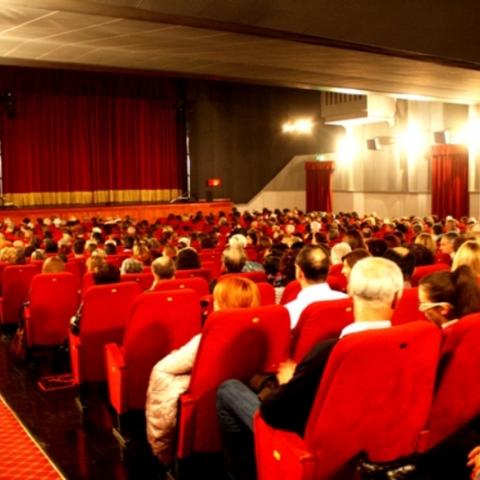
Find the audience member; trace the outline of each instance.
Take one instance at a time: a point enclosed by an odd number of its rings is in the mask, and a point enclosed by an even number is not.
[[[147,426],[147,437],[154,453],[164,464],[170,464],[172,460],[172,450],[173,436],[177,414],[177,404],[179,396],[187,390],[190,379],[190,373],[196,357],[202,334],[198,334],[182,347],[172,352],[157,363],[153,369],[150,378],[147,394],[146,412]],[[214,311],[236,308],[248,308],[260,305],[260,295],[257,285],[249,279],[238,277],[229,277],[218,282],[213,293]]]
[[[163,280],[169,280],[175,278],[175,263],[170,257],[166,256],[162,256],[157,258],[152,262],[151,266],[151,270],[154,277],[154,280],[150,290],[154,291],[156,285]]]
[[[480,280],[480,244],[475,240],[467,240],[461,245],[454,255],[452,266],[452,271],[456,270],[459,266],[464,265],[469,266],[473,274],[476,276],[477,280]]]
[[[306,307],[314,302],[326,300],[333,300],[347,297],[344,293],[332,290],[326,282],[327,277],[330,265],[329,254],[328,250],[324,246],[318,245],[309,245],[302,248],[295,258],[295,275],[301,286],[301,290],[296,299],[286,304],[285,306],[289,312],[291,325],[292,330],[296,326],[301,314]]]
[[[362,248],[358,248],[343,256],[342,259],[343,267],[341,272],[346,278],[348,283],[351,271],[356,263],[361,259],[369,257],[370,255],[368,251]]]
[[[121,266],[120,271],[121,274],[133,274],[142,273],[143,271],[143,264],[138,260],[132,257],[128,258],[127,258],[122,262]]]
[[[201,268],[201,264],[199,256],[197,252],[194,248],[189,247],[185,247],[178,251],[175,261],[177,271],[178,270],[182,270],[197,269]]]
[[[294,366],[291,362],[281,367],[277,375],[280,386],[261,402],[257,395],[239,380],[228,380],[219,387],[217,394],[217,407],[228,474],[230,479],[255,479],[255,467],[253,443],[253,415],[260,407],[260,413],[265,421],[272,427],[295,432],[302,436],[330,353],[343,336],[372,329],[387,328],[391,326],[391,319],[396,301],[401,295],[403,288],[403,280],[401,272],[397,265],[383,258],[371,257],[359,261],[352,270],[349,292],[353,298],[355,322],[342,331],[340,338],[319,342],[298,366]]]
[[[44,262],[42,266],[42,273],[60,273],[65,271],[65,264],[63,260],[61,258],[57,257],[48,257]]]
[[[452,320],[456,320],[468,314],[480,311],[480,292],[476,278],[468,266],[464,265],[457,268],[452,272],[444,271],[435,272],[422,278],[419,283],[419,288],[418,293],[420,304],[419,308],[425,315],[428,319],[440,326],[444,326]]]
[[[415,268],[415,255],[408,248],[404,247],[397,247],[392,249],[388,249],[383,256],[397,264],[400,268],[402,272],[404,279],[404,288],[410,288],[411,286],[410,280],[412,275]]]

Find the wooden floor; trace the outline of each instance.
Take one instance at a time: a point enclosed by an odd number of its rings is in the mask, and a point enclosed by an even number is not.
[[[44,353],[37,357],[36,364],[14,364],[8,352],[10,338],[3,334],[0,338],[0,391],[5,400],[63,475],[70,480],[91,480],[160,479],[165,477],[146,445],[139,440],[135,441],[129,448],[122,448],[112,433],[113,422],[111,413],[102,396],[102,390],[92,391],[89,397],[90,408],[82,414],[75,401],[77,391],[73,389],[43,392],[39,389],[36,383],[40,376],[52,373],[53,356]],[[60,370],[61,365],[55,367]]]

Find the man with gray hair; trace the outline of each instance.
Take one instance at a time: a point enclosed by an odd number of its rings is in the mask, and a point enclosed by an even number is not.
[[[161,256],[154,260],[151,265],[151,269],[154,279],[152,286],[150,288],[151,291],[155,290],[156,285],[163,280],[169,280],[175,278],[175,263],[170,257],[166,256]]]
[[[255,478],[255,469],[253,441],[253,416],[258,408],[265,421],[272,427],[298,433],[302,437],[325,368],[332,350],[342,337],[359,332],[390,327],[395,304],[402,294],[403,288],[403,277],[399,267],[391,261],[380,257],[368,257],[357,262],[353,268],[350,276],[349,293],[353,298],[355,322],[342,329],[341,337],[319,342],[296,367],[291,361],[281,366],[277,375],[279,387],[273,391],[261,402],[255,393],[238,380],[228,380],[219,387],[217,394],[217,412],[219,417],[226,462],[229,478],[236,479]]]

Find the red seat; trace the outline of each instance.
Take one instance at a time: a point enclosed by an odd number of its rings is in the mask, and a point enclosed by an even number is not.
[[[183,279],[193,277],[201,277],[206,279],[208,283],[210,280],[210,272],[208,269],[204,268],[199,268],[201,269],[176,270],[175,274],[175,278],[179,279]]]
[[[95,286],[94,278],[93,276],[93,272],[86,272],[83,277],[82,282],[82,295],[85,295],[85,293],[90,287]]]
[[[173,350],[182,346],[200,331],[200,308],[199,295],[192,290],[187,289],[180,291],[147,292],[137,297],[130,311],[122,347],[115,343],[107,344],[105,348],[110,402],[119,416],[131,409],[144,409],[149,378],[152,369],[157,361]]]
[[[220,311],[212,313],[205,324],[199,349],[193,369],[188,392],[180,397],[178,447],[177,454],[179,458],[185,458],[192,452],[213,452],[222,450],[215,404],[216,389],[224,381],[233,377],[247,382],[257,372],[276,371],[279,363],[287,358],[290,333],[290,324],[287,310],[283,306],[273,305],[272,306]]]
[[[257,282],[257,287],[259,288],[260,298],[260,303],[262,306],[271,305],[275,305],[275,291],[274,287],[270,284],[266,282]]]
[[[480,388],[478,388],[478,380],[480,376],[480,314],[476,313],[467,316],[443,330],[444,339],[442,349],[442,366],[426,429],[424,438],[419,450],[424,451],[434,447],[466,425],[480,414]]]
[[[189,278],[181,279],[164,280],[157,283],[155,287],[155,291],[173,290],[182,289],[191,289],[198,293],[201,296],[209,295],[209,287],[208,283],[204,278],[200,277],[193,277]]]
[[[210,279],[215,279],[219,276],[221,269],[221,261],[216,262],[212,261],[202,261],[202,268],[209,270],[210,274]]]
[[[412,286],[418,286],[420,280],[424,277],[428,275],[437,271],[441,271],[450,270],[450,265],[443,263],[433,263],[435,264],[415,267],[414,271],[411,278],[411,282]]]
[[[245,272],[233,273],[223,274],[220,278],[225,278],[235,276],[244,277],[242,278],[247,278],[257,283],[260,282],[267,282],[267,276],[265,272],[259,271],[254,271],[250,272]]]
[[[347,288],[348,282],[347,278],[341,273],[337,274],[329,274],[327,277],[327,283],[330,287],[331,289],[343,292],[345,292]]]
[[[77,287],[79,290],[82,283],[82,279],[84,274],[85,265],[80,262],[74,262],[70,260],[65,265],[65,272],[69,272],[75,277],[78,287]]]
[[[67,339],[70,320],[77,310],[79,304],[78,279],[68,272],[63,273],[39,274],[33,277],[31,285],[29,306],[24,311],[26,338],[28,347],[39,345],[60,345]]]
[[[0,295],[1,293],[2,286],[3,272],[6,266],[10,265],[9,263],[5,262],[0,262]]]
[[[106,255],[105,260],[107,263],[115,266],[119,268],[120,268],[121,264],[125,257],[122,255],[123,256],[117,255]]]
[[[137,282],[141,287],[145,291],[150,289],[152,285],[154,280],[154,275],[150,272],[144,272],[140,273],[129,273],[121,275],[121,282]]]
[[[363,453],[373,462],[390,462],[413,454],[427,417],[432,397],[439,354],[441,334],[438,328],[426,322],[416,322],[397,327],[348,335],[339,341],[332,351],[311,411],[303,438],[294,433],[275,429],[267,425],[257,412],[254,424],[258,479],[320,480],[333,479],[349,480],[355,478],[353,460]]]
[[[338,338],[343,328],[354,321],[353,314],[353,305],[351,297],[346,299],[316,302],[308,306],[302,313],[298,323],[292,332],[291,349],[293,361],[300,362],[316,343],[320,341],[332,338]]]
[[[398,325],[409,322],[419,320],[426,320],[426,319],[423,313],[419,311],[419,306],[420,304],[418,296],[418,287],[404,289],[402,296],[399,300],[395,308],[392,319],[392,325]]]
[[[140,286],[135,282],[121,283],[95,286],[88,289],[85,293],[83,301],[83,307],[79,331],[79,335],[69,334],[70,352],[72,371],[75,383],[80,384],[85,382],[102,381],[106,379],[104,364],[104,345],[111,342],[118,343],[122,341],[128,313],[135,299],[142,291]]]
[[[10,265],[5,267],[2,278],[2,296],[0,299],[0,323],[5,324],[14,324],[19,322],[22,317],[22,306],[28,299],[29,291],[32,279],[36,275],[40,272],[40,268],[35,265]]]
[[[291,280],[286,286],[284,291],[283,292],[280,302],[281,305],[284,305],[295,299],[300,291],[301,291],[301,286],[298,280]]]

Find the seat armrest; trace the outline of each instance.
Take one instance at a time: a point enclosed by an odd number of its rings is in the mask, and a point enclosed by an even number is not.
[[[295,433],[282,430],[275,429],[266,424],[257,410],[254,419],[254,429],[255,445],[258,480],[272,480],[280,478],[287,478],[290,480],[314,480],[315,476],[315,460],[312,454],[308,450],[303,439]]]
[[[128,370],[125,361],[123,348],[114,343],[105,344],[105,354],[107,381],[110,402],[119,416],[128,410],[128,381],[127,374]]]
[[[193,443],[194,429],[194,423],[195,401],[188,392],[180,396],[178,408],[178,433],[177,456],[179,459],[187,457],[191,452],[191,448]]]

